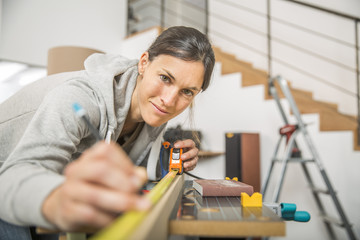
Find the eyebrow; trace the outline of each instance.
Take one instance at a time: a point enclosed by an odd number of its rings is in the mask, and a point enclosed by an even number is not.
[[[175,77],[169,72],[165,69],[162,70],[165,71],[170,78],[174,80],[172,81],[176,81]],[[201,91],[196,87],[190,87],[188,89],[194,90],[197,91]]]

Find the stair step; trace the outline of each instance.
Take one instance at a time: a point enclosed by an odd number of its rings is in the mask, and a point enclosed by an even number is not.
[[[313,93],[310,91],[303,90],[299,89],[292,88],[290,82],[289,85],[290,90],[298,93],[308,97],[311,98],[313,98]]]
[[[354,150],[359,151],[360,151],[360,144],[358,144],[358,134],[357,127],[353,130],[354,142]]]
[[[320,119],[320,123],[321,125],[320,130],[322,131],[326,131],[341,130],[339,131],[346,130],[355,130],[357,127],[357,121],[355,117],[335,112],[330,110],[324,109],[321,112]]]
[[[240,64],[246,67],[252,68],[252,64],[248,62],[244,61],[238,60],[235,55],[227,53],[220,51],[222,50],[216,47],[213,47],[214,52],[216,60],[217,61],[226,60],[224,59],[228,60],[235,61]]]
[[[221,62],[222,64],[222,74],[228,74],[232,73],[239,72],[242,74],[242,86],[244,87],[256,85],[264,85],[265,89],[265,99],[269,99],[270,97],[268,93],[268,82],[267,75],[261,71],[258,71],[255,69],[249,64],[245,64],[240,62],[239,60],[231,58],[227,58],[222,52],[216,52],[216,60]]]
[[[224,52],[219,48],[217,47],[213,47],[214,52],[216,61],[220,60],[217,58],[226,58],[230,60],[236,60],[236,59],[235,55]]]
[[[327,108],[337,111],[339,109],[338,108],[337,104],[329,103],[321,101],[314,100],[312,97],[312,94],[308,94],[307,92],[292,88],[291,87],[291,92],[298,106],[301,113],[312,113],[317,112],[322,109]]]
[[[239,72],[239,68],[242,70],[251,70],[263,77],[267,78],[267,74],[265,71],[254,69],[251,63],[246,62],[238,59],[234,55],[223,52],[219,49],[218,48],[214,48],[214,50],[216,61],[219,61],[223,63],[223,70],[222,68],[223,74],[227,74],[237,72]]]

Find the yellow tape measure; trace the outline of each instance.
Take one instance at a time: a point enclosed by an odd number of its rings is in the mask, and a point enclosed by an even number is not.
[[[100,231],[92,237],[91,236],[90,240],[96,240],[113,239],[119,240],[128,239],[135,229],[147,215],[149,211],[130,211],[125,213],[117,219],[108,227]],[[150,200],[153,205],[155,205],[166,191],[170,185],[177,174],[178,170],[173,170],[168,173],[146,196]]]

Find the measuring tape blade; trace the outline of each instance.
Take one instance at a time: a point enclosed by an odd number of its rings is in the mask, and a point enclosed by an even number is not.
[[[89,239],[92,240],[97,240],[110,239],[119,240],[128,239],[135,229],[147,215],[150,210],[144,211],[138,211],[132,210],[134,211],[129,211],[125,213],[114,221],[110,226],[105,228]],[[145,196],[150,200],[153,206],[155,205],[166,191],[172,182],[176,175],[178,171],[175,170],[170,172]]]

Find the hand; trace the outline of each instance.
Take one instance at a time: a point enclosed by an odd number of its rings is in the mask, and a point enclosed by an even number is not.
[[[187,140],[177,141],[174,145],[174,147],[177,148],[183,148],[183,153],[181,156],[182,161],[183,159],[183,163],[184,171],[189,171],[193,170],[196,166],[198,161],[198,154],[199,150],[197,149],[194,141],[190,139],[185,139]]]
[[[125,152],[116,143],[108,144],[100,142],[84,152],[78,159],[67,166],[64,172],[66,179],[64,183],[57,188],[45,199],[42,210],[45,217],[63,231],[72,231],[84,229],[91,229],[96,230],[104,227],[110,223],[122,212],[133,209],[142,210],[148,209],[151,204],[149,200],[137,194],[139,189],[147,179],[145,170],[135,167]]]

